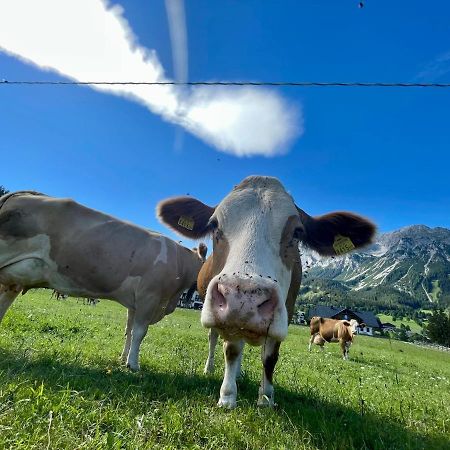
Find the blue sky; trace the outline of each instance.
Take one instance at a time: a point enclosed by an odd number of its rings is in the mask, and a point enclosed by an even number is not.
[[[450,163],[450,89],[276,88],[271,91],[298,112],[298,130],[304,128],[278,156],[238,157],[184,130],[180,149],[175,144],[180,127],[163,119],[141,104],[124,97],[76,86],[0,86],[0,152],[2,164],[0,183],[12,190],[33,189],[57,196],[67,196],[87,205],[139,224],[171,235],[155,218],[154,210],[158,201],[170,196],[188,194],[215,205],[239,180],[252,173],[279,177],[301,208],[314,215],[336,210],[350,210],[371,217],[383,232],[414,223],[450,227],[450,184],[448,180]],[[190,80],[425,81],[450,82],[450,4],[444,0],[428,5],[421,1],[367,1],[361,10],[357,1],[216,1],[196,0],[185,4]],[[172,53],[164,1],[122,1],[123,14],[141,46],[155,51],[166,77],[173,78]],[[0,79],[67,79],[0,51]],[[54,36],[54,51],[71,53],[59,46],[58,36]]]

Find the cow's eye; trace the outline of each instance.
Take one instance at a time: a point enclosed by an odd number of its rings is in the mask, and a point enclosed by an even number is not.
[[[304,238],[305,232],[304,228],[300,227],[296,227],[298,228],[295,228],[293,236],[294,239],[302,240]]]
[[[209,221],[207,226],[210,231],[213,231],[217,229],[218,227],[218,222],[216,218],[211,218]]]

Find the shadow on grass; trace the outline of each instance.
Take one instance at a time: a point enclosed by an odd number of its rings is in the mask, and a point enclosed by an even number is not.
[[[64,363],[48,358],[34,360],[0,349],[0,372],[3,382],[20,378],[37,384],[44,383],[45,388],[55,392],[69,390],[81,392],[85,400],[94,402],[105,398],[114,405],[122,404],[130,398],[145,402],[184,401],[191,402],[195,400],[206,407],[213,406],[217,400],[221,380],[220,376],[212,377],[190,374],[155,371],[147,366],[141,373],[132,373],[116,365],[111,369],[81,366],[71,363]],[[306,430],[318,448],[405,449],[441,449],[448,448],[449,442],[444,436],[430,436],[404,427],[400,422],[369,412],[359,412],[326,398],[322,398],[310,388],[303,393],[294,393],[276,385],[276,396],[279,406],[274,410],[263,411],[267,418],[275,415],[277,423],[287,432],[297,430],[303,435]],[[257,383],[245,377],[238,383],[239,409],[256,408]]]

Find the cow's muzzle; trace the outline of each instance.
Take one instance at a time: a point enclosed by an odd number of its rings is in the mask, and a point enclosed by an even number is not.
[[[231,336],[241,337],[256,341],[258,337],[270,335],[270,328],[273,322],[279,303],[277,292],[273,282],[256,282],[252,279],[229,278],[224,280],[217,279],[212,281],[207,299],[208,319],[205,321],[202,313],[202,323],[208,327],[214,327]]]

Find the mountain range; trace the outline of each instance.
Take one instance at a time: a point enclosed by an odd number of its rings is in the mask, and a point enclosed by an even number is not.
[[[450,306],[450,230],[442,227],[431,228],[424,225],[412,225],[390,232],[379,234],[375,239],[373,244],[361,250],[338,257],[321,257],[316,253],[305,248],[301,248],[304,275],[299,301],[314,304],[320,303],[335,304],[341,306],[364,307],[377,310],[416,309],[428,309],[433,306],[446,307]]]

